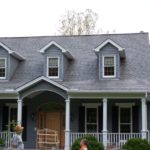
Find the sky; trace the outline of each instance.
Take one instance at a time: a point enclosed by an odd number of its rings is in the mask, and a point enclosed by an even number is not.
[[[150,33],[150,0],[0,0],[0,37],[24,36],[40,36],[55,35],[59,34],[58,31],[59,25],[59,21],[61,17],[67,10],[84,11],[87,9],[91,9],[98,14],[99,18],[97,23],[97,27],[100,31],[100,33],[133,33],[142,31]]]

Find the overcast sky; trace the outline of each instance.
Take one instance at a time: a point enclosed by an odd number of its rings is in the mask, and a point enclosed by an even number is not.
[[[98,26],[102,33],[106,33],[108,31],[111,33],[115,31],[117,33],[139,32],[141,31],[150,32],[150,0],[0,0],[0,37],[9,36],[30,36],[53,35],[58,34],[57,29],[58,31],[58,21],[63,14],[64,14],[66,10],[71,10],[73,9],[77,11],[83,11],[87,8],[91,9],[99,15]]]

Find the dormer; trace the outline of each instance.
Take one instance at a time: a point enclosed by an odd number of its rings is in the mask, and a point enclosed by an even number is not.
[[[120,76],[120,60],[125,58],[125,49],[123,48],[118,44],[112,40],[110,39],[108,39],[103,42],[97,47],[94,50],[98,57],[99,65],[99,79],[118,79]]]
[[[68,61],[73,60],[73,57],[69,51],[61,46],[57,43],[54,41],[52,41],[49,43],[41,49],[40,48],[40,52],[45,56],[44,75],[47,76],[49,78],[59,80],[63,80],[64,76],[64,73],[68,65]]]
[[[4,44],[0,42],[0,81],[3,80],[9,80],[13,75],[16,69],[19,64],[19,62],[25,60],[25,58],[18,53],[12,50]]]

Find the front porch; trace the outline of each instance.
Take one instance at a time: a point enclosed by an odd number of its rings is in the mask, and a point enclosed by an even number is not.
[[[132,138],[142,138],[143,134],[144,133],[106,133],[108,134],[100,133],[84,133],[70,132],[70,145],[72,145],[75,141],[76,139],[81,138],[87,135],[91,135],[97,138],[98,141],[103,143],[104,142],[103,139],[104,136],[107,136],[107,145],[108,145],[114,148],[121,148],[123,144],[125,144],[127,140],[131,139]],[[12,132],[0,132],[0,138],[5,139],[5,147],[9,149],[10,147],[11,149],[11,138],[12,138],[14,133]],[[150,142],[150,136],[148,131],[146,131],[144,136],[146,137],[144,138]]]

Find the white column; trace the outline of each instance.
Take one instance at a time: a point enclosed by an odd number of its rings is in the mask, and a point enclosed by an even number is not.
[[[103,132],[102,130],[103,134],[103,143],[106,149],[107,143],[107,98],[103,98]]]
[[[65,149],[63,150],[70,150],[70,99],[69,97],[66,101],[66,108],[65,121]]]
[[[18,109],[17,114],[17,122],[20,126],[22,123],[22,100],[20,99],[17,100],[18,106],[18,107],[17,111]]]
[[[142,123],[142,132],[141,130],[142,134],[142,138],[146,138],[146,125],[147,121],[146,108],[146,100],[147,99],[143,98],[141,100],[141,109]]]

